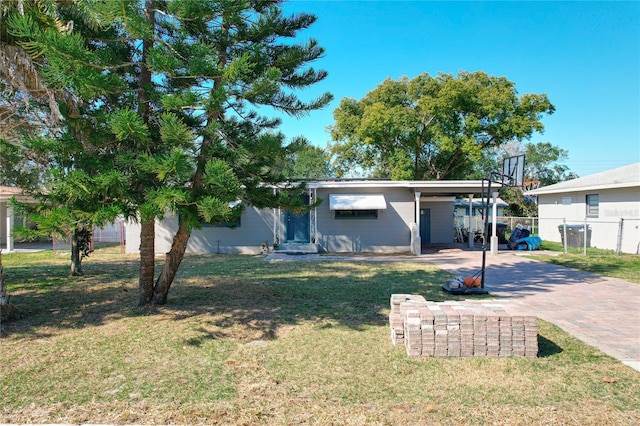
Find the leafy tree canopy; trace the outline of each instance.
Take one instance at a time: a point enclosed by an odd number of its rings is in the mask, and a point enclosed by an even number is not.
[[[305,138],[298,140],[299,146],[290,156],[286,158],[283,173],[288,179],[326,179],[335,176],[330,163],[330,153],[326,150],[310,144]]]
[[[518,96],[514,83],[503,77],[495,77],[482,72],[470,72],[462,71],[457,76],[441,73],[434,77],[424,73],[412,79],[405,77],[398,80],[387,79],[360,100],[344,98],[334,112],[335,124],[332,129],[334,163],[338,175],[348,174],[350,170],[360,170],[375,177],[391,177],[395,179],[453,179],[466,177],[486,149],[499,147],[507,141],[528,139],[534,132],[543,132],[542,115],[554,113],[554,107],[545,95],[527,94]]]
[[[502,163],[505,158],[525,154],[525,161],[524,182],[538,182],[539,186],[546,186],[578,177],[563,163],[568,157],[568,152],[548,142],[523,142],[512,140],[495,149],[486,151],[480,161],[476,163],[474,171],[470,177],[478,179],[487,178],[490,172],[497,172],[502,170]],[[501,188],[500,193],[501,198],[509,204],[509,214],[516,216],[537,216],[537,207],[533,199],[526,199],[519,188]]]

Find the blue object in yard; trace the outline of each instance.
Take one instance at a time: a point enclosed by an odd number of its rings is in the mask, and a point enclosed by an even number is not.
[[[542,241],[540,237],[534,236],[530,236],[532,237],[527,237],[516,240],[513,244],[516,250],[536,250],[540,248]]]

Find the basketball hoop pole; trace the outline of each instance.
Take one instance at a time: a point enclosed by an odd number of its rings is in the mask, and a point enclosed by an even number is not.
[[[455,294],[487,294],[488,292],[485,287],[486,254],[489,229],[488,223],[489,213],[489,207],[493,178],[499,177],[501,179],[495,182],[503,186],[515,187],[523,185],[525,155],[521,154],[516,156],[507,158],[503,160],[502,173],[489,171],[487,182],[486,202],[483,209],[484,215],[482,257],[482,264],[480,272],[480,288],[471,287],[467,288],[462,288],[460,278],[455,287],[447,282],[442,288],[446,291]],[[483,192],[485,179],[482,179],[482,186]],[[493,224],[495,230],[497,224]],[[474,274],[476,278],[478,273]]]
[[[488,229],[489,206],[491,191],[492,177],[499,177],[501,186],[507,183],[509,187],[516,186],[522,186],[524,178],[524,171],[525,155],[520,155],[507,158],[503,161],[503,168],[502,173],[489,172],[487,180],[488,181],[486,198],[486,202],[484,208],[484,230],[483,247],[481,273],[481,288],[484,292],[485,284],[486,254],[487,248],[487,241],[489,240]],[[497,224],[493,224],[493,228],[497,229]]]
[[[483,241],[482,262],[481,271],[481,284],[480,288],[484,290],[485,284],[485,277],[486,257],[488,234],[488,225],[489,203],[489,199],[491,192],[491,173],[489,173],[487,190],[486,201],[484,208],[484,217],[483,232],[484,236]]]

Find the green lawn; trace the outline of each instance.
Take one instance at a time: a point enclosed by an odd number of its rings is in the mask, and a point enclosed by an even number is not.
[[[389,298],[392,293],[418,293],[433,301],[453,298],[439,289],[449,275],[424,263],[290,262],[266,263],[261,256],[187,256],[170,294],[169,305],[153,310],[136,309],[138,258],[125,255],[95,255],[85,261],[85,278],[69,278],[67,257],[46,253],[2,255],[10,291],[24,316],[20,321],[3,324],[4,336],[0,341],[0,423],[101,423],[275,425],[522,424],[604,425],[635,424],[640,418],[640,374],[545,322],[539,321],[539,358],[409,359],[403,349],[392,347],[388,328]]]
[[[636,283],[640,283],[640,255],[624,254],[616,255],[614,251],[594,248],[587,248],[587,255],[583,255],[583,249],[576,249],[572,248],[565,254],[561,243],[554,243],[545,241],[542,245],[542,250],[554,252],[551,254],[544,254],[544,252],[530,252],[536,259],[555,264],[585,271],[605,276],[617,278]]]

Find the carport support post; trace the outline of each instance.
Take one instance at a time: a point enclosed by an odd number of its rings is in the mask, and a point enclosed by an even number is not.
[[[13,207],[7,207],[6,226],[6,245],[7,253],[11,253],[13,251],[14,247],[13,226],[14,228],[14,211]]]
[[[587,218],[585,218],[583,232],[583,255],[587,256],[587,245],[588,225]]]
[[[617,242],[616,250],[616,254],[619,255],[621,254],[622,244],[623,232],[623,228],[624,218],[620,218],[618,231]]]
[[[492,195],[493,202],[492,209],[492,224],[491,249],[491,253],[495,255],[498,251],[499,245],[498,247],[497,226],[497,200],[498,192],[493,192]]]
[[[412,248],[414,255],[421,255],[421,249],[422,243],[421,245],[420,224],[420,205],[421,191],[415,191],[414,194],[415,202],[414,200],[415,208],[415,222],[416,226],[415,235],[415,239]]]
[[[471,249],[475,248],[474,247],[474,243],[475,229],[472,229],[473,207],[473,193],[470,193],[468,197],[469,197],[469,212],[468,219],[469,217],[468,228],[468,247]]]

